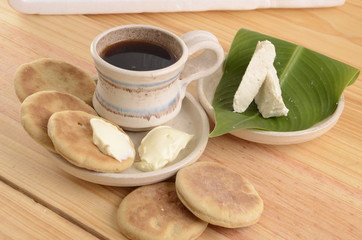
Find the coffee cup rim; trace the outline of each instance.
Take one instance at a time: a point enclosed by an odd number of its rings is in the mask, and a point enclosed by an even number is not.
[[[188,57],[188,49],[185,43],[180,37],[173,33],[165,29],[158,27],[149,25],[137,24],[132,24],[128,25],[122,25],[108,29],[102,32],[95,37],[92,42],[90,46],[90,51],[93,59],[97,65],[106,67],[113,71],[118,73],[136,76],[149,76],[154,77],[170,73],[176,69],[181,68],[183,64],[187,61]],[[96,49],[98,42],[104,37],[110,33],[121,29],[125,29],[128,28],[145,28],[160,31],[171,36],[179,43],[182,48],[182,54],[180,58],[174,63],[167,67],[154,70],[144,71],[137,71],[120,68],[109,63],[104,60],[99,54]]]

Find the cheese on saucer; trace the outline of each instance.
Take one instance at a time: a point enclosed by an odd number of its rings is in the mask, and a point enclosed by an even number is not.
[[[175,160],[181,150],[184,149],[193,136],[189,134],[176,129],[172,128],[168,126],[160,126],[153,129],[143,138],[139,147],[138,151],[140,158],[140,162],[135,162],[134,166],[142,171],[153,171],[159,169],[163,167],[167,164]]]

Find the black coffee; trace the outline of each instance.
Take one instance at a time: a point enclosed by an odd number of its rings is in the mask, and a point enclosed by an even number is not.
[[[113,65],[123,69],[138,71],[144,71],[155,70],[167,67],[171,65],[177,61],[176,56],[171,53],[166,49],[162,47],[155,44],[143,41],[135,40],[129,40],[127,41],[122,41],[109,46],[101,53],[101,57],[107,62]]]

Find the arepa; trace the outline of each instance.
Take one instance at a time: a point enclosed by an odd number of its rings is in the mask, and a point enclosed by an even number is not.
[[[64,158],[71,163],[79,167],[98,172],[120,172],[132,166],[134,160],[134,156],[129,157],[120,161],[101,152],[97,146],[93,142],[93,130],[91,126],[90,120],[98,117],[82,111],[62,111],[54,113],[49,119],[48,124],[48,134],[54,145],[56,152],[60,154]],[[126,134],[120,127],[112,123],[119,131],[120,131]],[[134,145],[130,138],[130,147],[134,149]]]
[[[155,184],[139,187],[125,197],[120,204],[117,214],[118,224],[122,234],[130,239],[137,240],[190,240],[195,239],[203,233],[208,224],[196,217],[186,208],[183,205],[178,198],[175,190],[175,186],[173,182],[163,182]]]
[[[30,136],[37,142],[51,151],[55,152],[53,144],[47,133],[47,126],[49,117],[55,112],[66,110],[78,110],[86,112],[90,114],[97,115],[94,109],[80,99],[74,96],[69,94],[56,91],[39,91],[29,96],[22,102],[20,112],[21,119],[21,123],[23,127]]]
[[[14,77],[14,85],[16,94],[21,102],[30,95],[36,92],[46,90],[54,90],[71,94],[81,99],[92,106],[92,100],[95,89],[95,82],[88,73],[76,66],[61,60],[46,58],[42,58],[19,66]]]
[[[197,162],[179,170],[176,176],[176,188],[177,194],[182,203],[195,215],[201,219],[211,224],[229,228],[235,228],[248,226],[256,223],[259,219],[263,210],[263,201],[251,183],[245,178],[223,165],[212,162]]]

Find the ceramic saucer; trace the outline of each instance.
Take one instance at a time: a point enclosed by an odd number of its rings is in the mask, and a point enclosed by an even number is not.
[[[308,129],[299,131],[285,132],[266,131],[242,129],[234,131],[230,133],[235,136],[249,141],[266,144],[276,145],[280,145],[295,144],[309,141],[314,139],[322,135],[331,129],[335,125],[343,111],[344,105],[344,100],[343,95],[338,103],[338,107],[332,115]],[[215,91],[220,80],[222,76],[222,69],[219,69],[216,73],[206,78],[199,80],[198,85],[198,90],[199,100],[201,104],[207,113],[210,118],[215,122],[214,115],[214,110],[212,106],[212,101]]]
[[[188,144],[186,148],[181,151],[176,160],[167,165],[163,168],[152,172],[144,172],[137,170],[134,166],[120,173],[100,173],[87,170],[73,165],[58,155],[55,155],[57,165],[66,172],[78,178],[94,183],[112,186],[121,186],[125,187],[146,185],[161,181],[171,177],[181,168],[196,161],[203,152],[207,144],[209,132],[209,122],[206,113],[191,94],[187,93],[183,101],[182,108],[177,117],[165,124],[172,127],[194,135],[194,136]],[[145,132],[127,132],[133,141],[137,150],[142,138],[147,134],[146,130]]]

